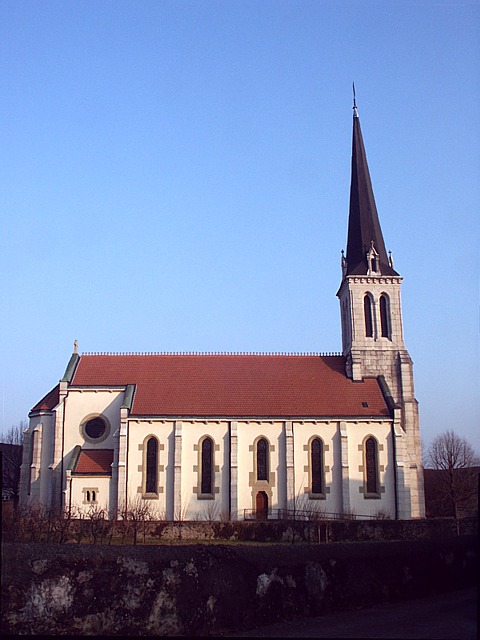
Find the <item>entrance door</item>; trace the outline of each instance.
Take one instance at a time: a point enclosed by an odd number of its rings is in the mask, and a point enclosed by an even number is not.
[[[263,491],[259,491],[256,496],[256,518],[260,520],[266,520],[268,516],[268,495]]]

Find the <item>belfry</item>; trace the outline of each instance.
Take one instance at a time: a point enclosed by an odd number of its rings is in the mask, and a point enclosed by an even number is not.
[[[346,359],[346,374],[356,382],[368,377],[378,377],[388,397],[395,403],[398,419],[399,435],[405,434],[407,454],[403,473],[409,477],[411,504],[409,508],[418,516],[424,516],[423,491],[423,476],[420,445],[418,405],[414,395],[413,364],[404,343],[401,298],[402,277],[395,271],[391,252],[387,254],[377,211],[356,104],[354,103],[350,200],[346,257],[342,251],[342,281],[337,295],[340,300],[343,354]]]

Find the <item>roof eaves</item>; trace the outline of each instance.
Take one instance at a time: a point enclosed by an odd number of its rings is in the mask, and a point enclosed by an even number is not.
[[[29,419],[30,418],[36,416],[49,415],[53,415],[54,410],[52,409],[32,409],[28,414]]]
[[[69,391],[82,391],[86,390],[97,391],[125,391],[127,385],[119,385],[121,384],[115,385],[108,385],[106,384],[102,385],[98,384],[86,385],[87,384],[80,385],[74,384],[69,387]]]
[[[76,472],[76,471],[71,474],[76,477],[103,477],[108,478],[112,476],[111,472],[100,471],[82,472]]]
[[[128,417],[132,420],[197,420],[201,421],[210,420],[217,421],[221,420],[230,421],[275,421],[294,420],[298,422],[323,421],[328,421],[332,422],[341,419],[354,421],[369,420],[376,420],[383,421],[390,416],[379,414],[349,415],[351,414],[319,415],[239,415],[199,414],[132,414]]]

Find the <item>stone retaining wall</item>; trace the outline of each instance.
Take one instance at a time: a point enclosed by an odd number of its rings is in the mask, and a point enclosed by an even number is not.
[[[2,552],[2,634],[149,635],[207,635],[250,628],[299,615],[320,615],[326,612],[436,593],[476,584],[476,542],[475,537],[465,536],[438,541],[421,541],[316,545],[183,545],[125,546],[37,544],[3,543]]]
[[[295,520],[291,519],[258,521],[195,521],[105,520],[95,512],[81,520],[64,518],[57,513],[41,510],[25,512],[17,510],[2,514],[2,537],[4,541],[48,543],[62,542],[115,544],[136,543],[159,543],[175,541],[227,541],[245,541],[279,543],[289,542],[302,543],[314,543],[439,539],[463,535],[476,535],[478,531],[478,518],[442,518],[415,520],[364,519],[332,520]]]
[[[202,522],[195,521],[147,523],[146,541],[167,541],[194,540],[209,541],[215,540],[232,541],[314,543],[381,541],[441,539],[461,535],[476,535],[478,530],[478,518],[468,518],[457,520],[451,517],[431,520],[320,520],[316,521],[286,520],[250,521]],[[139,528],[139,541],[143,540],[142,533],[142,524]]]

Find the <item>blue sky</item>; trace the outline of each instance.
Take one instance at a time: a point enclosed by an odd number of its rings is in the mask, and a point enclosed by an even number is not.
[[[404,276],[403,293],[405,340],[414,361],[423,440],[427,441],[451,427],[479,448],[479,206],[480,3],[433,0],[412,2],[206,0],[37,2],[4,0],[0,5],[0,128],[1,406],[0,430],[18,423],[63,374],[76,338],[81,351],[338,351],[341,347],[339,308],[335,294],[340,282],[340,250],[345,247],[349,196],[353,79],[376,199],[387,248],[393,251],[396,269]]]

